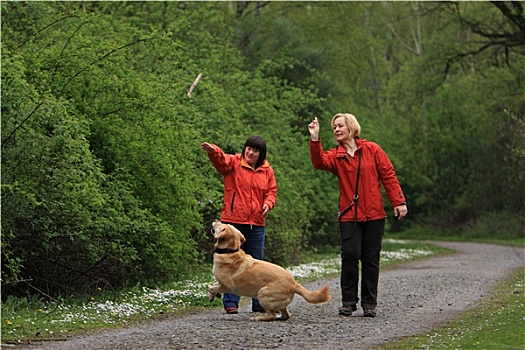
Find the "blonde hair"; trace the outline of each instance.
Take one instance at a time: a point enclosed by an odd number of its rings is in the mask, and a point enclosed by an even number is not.
[[[355,116],[351,114],[347,113],[338,113],[333,116],[333,117],[331,121],[332,130],[336,119],[340,117],[343,117],[346,125],[354,137],[359,136],[361,131],[361,127]]]

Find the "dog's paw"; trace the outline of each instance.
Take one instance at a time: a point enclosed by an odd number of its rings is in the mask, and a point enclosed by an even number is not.
[[[209,297],[209,301],[212,302],[216,299],[214,298],[220,298],[223,296],[219,293],[213,294],[210,293]]]

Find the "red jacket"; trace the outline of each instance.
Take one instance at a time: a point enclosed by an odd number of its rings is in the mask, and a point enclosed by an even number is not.
[[[391,162],[385,152],[375,143],[356,138],[357,149],[353,158],[349,155],[342,144],[327,151],[323,151],[321,141],[310,141],[310,150],[311,162],[316,169],[329,171],[338,177],[340,194],[339,203],[339,213],[350,207],[353,201],[355,188],[358,163],[358,158],[361,157],[360,176],[358,186],[358,204],[357,221],[361,222],[382,219],[386,218],[386,213],[384,209],[380,181],[383,185],[387,195],[393,207],[401,205],[406,201]],[[339,221],[355,221],[355,206],[342,215]]]
[[[224,153],[218,146],[214,145],[215,151],[207,153],[213,165],[224,178],[224,197],[221,217],[221,221],[225,222],[241,224],[249,224],[259,226],[265,226],[265,217],[262,216],[263,205],[267,204],[271,210],[275,207],[277,187],[273,169],[267,161],[255,170],[238,154],[232,155]]]

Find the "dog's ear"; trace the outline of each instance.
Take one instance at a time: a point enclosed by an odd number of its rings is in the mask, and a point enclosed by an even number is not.
[[[231,228],[236,232],[236,235],[239,239],[241,246],[246,240],[244,236],[241,232],[241,231],[237,229],[234,227]]]

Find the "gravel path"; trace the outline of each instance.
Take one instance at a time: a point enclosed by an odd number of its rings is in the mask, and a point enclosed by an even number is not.
[[[446,322],[459,313],[474,306],[497,283],[507,278],[509,273],[525,265],[524,249],[476,243],[431,242],[457,251],[453,254],[409,263],[380,272],[378,316],[377,318],[364,318],[359,311],[350,317],[344,318],[337,316],[337,310],[340,305],[339,278],[335,278],[304,284],[309,289],[316,289],[327,282],[332,293],[332,301],[322,305],[312,305],[305,302],[300,296],[296,296],[289,308],[292,316],[287,322],[254,322],[249,320],[252,315],[249,303],[241,307],[238,315],[228,315],[217,308],[140,324],[130,328],[103,331],[62,341],[34,343],[23,348],[32,350],[41,349],[49,350],[114,349],[124,350],[139,349],[236,349],[336,350],[341,349],[366,349],[392,340],[396,338],[426,331]]]

